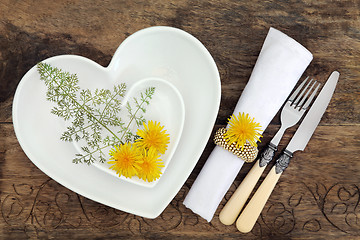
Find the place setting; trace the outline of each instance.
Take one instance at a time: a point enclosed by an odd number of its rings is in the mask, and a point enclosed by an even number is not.
[[[220,212],[218,220],[225,225],[235,224],[240,232],[247,233],[251,231],[280,177],[290,163],[294,153],[299,154],[304,150],[328,105],[335,90],[340,74],[336,70],[329,74],[329,78],[323,86],[314,77],[306,77],[296,89],[295,86],[314,57],[307,49],[293,39],[274,28],[270,28],[248,82],[238,101],[232,116],[228,118],[228,125],[224,128],[217,130],[214,139],[216,145],[189,191],[184,201],[185,206],[209,222],[213,219],[215,213],[228,190],[238,174],[244,163],[254,162],[252,167]],[[265,148],[259,151],[256,144],[270,122],[280,109],[281,127]],[[297,124],[298,122],[300,125],[286,148],[277,153],[279,143],[286,129]],[[258,189],[254,189],[268,164],[273,166],[260,185]],[[254,195],[248,199],[254,190]],[[276,153],[276,159],[272,162]]]
[[[272,27],[268,31],[249,79],[226,126],[218,129],[214,128],[221,101],[221,79],[215,60],[201,42],[186,31],[171,27],[159,26],[146,28],[132,34],[121,43],[107,67],[103,67],[90,59],[76,55],[61,55],[42,60],[24,75],[18,86],[14,97],[12,113],[15,133],[21,147],[30,160],[43,172],[63,186],[87,198],[113,208],[142,217],[154,219],[160,215],[180,190],[192,172],[209,141],[213,141],[215,146],[185,197],[183,205],[193,213],[210,222],[244,164],[252,164],[251,169],[216,217],[225,225],[235,225],[240,232],[246,233],[251,231],[273,190],[291,162],[292,157],[300,154],[311,142],[311,138],[330,102],[340,75],[336,69],[328,73],[328,79],[319,79],[315,76],[303,76],[313,57],[312,53],[291,37]],[[267,128],[279,111],[281,126],[264,149],[259,149],[258,144]],[[296,131],[285,148],[279,148],[279,144],[286,130],[295,126]],[[271,169],[262,181],[260,179],[266,168]],[[254,188],[261,181],[259,188]]]

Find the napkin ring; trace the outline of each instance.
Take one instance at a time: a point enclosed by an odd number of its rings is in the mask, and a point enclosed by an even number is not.
[[[219,128],[215,134],[214,139],[215,144],[224,148],[224,149],[229,151],[246,162],[251,163],[249,162],[253,162],[256,158],[258,153],[258,151],[257,147],[253,146],[246,142],[242,149],[236,147],[236,143],[234,142],[230,144],[228,142],[224,137],[225,133],[227,132],[227,128]]]

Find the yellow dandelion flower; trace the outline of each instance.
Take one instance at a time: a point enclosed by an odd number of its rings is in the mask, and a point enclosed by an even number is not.
[[[155,148],[151,148],[147,151],[143,151],[142,159],[142,163],[140,164],[140,168],[138,172],[138,177],[143,180],[146,181],[151,182],[159,178],[162,173],[161,172],[161,168],[164,167],[163,161],[158,157],[160,156]]]
[[[160,126],[159,122],[148,121],[147,125],[146,123],[143,124],[144,128],[143,130],[138,130],[136,134],[141,137],[135,141],[135,145],[140,148],[147,149],[154,148],[162,154],[164,154],[167,149],[168,144],[170,140],[169,134],[166,134],[166,130],[163,130],[164,126]]]
[[[109,168],[115,170],[118,175],[120,176],[124,176],[127,178],[137,175],[138,171],[140,167],[138,165],[142,163],[141,156],[141,151],[130,143],[126,143],[119,146],[115,146],[115,148],[110,150],[111,161],[107,162],[110,164],[114,164]]]
[[[243,148],[244,144],[247,142],[251,144],[253,146],[257,147],[257,146],[256,142],[261,140],[258,138],[262,137],[260,133],[258,132],[262,129],[261,128],[260,124],[255,122],[253,117],[252,120],[249,116],[249,114],[239,113],[238,116],[232,115],[230,119],[229,120],[229,127],[227,131],[224,136],[225,140],[226,138],[230,145],[234,142],[236,143],[237,148]]]

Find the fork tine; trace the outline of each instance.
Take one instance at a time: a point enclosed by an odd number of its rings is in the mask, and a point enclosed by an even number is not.
[[[309,106],[316,94],[321,84],[319,82],[316,88],[313,92],[309,98],[302,107],[302,109],[306,110]]]
[[[313,79],[311,79],[303,89],[299,95],[298,95],[293,103],[294,106],[295,104],[295,107],[299,105],[298,104],[300,100],[307,90],[309,86],[313,81]]]
[[[301,100],[298,104],[297,107],[301,108],[301,107],[304,103],[310,93],[316,84],[318,82],[315,80],[308,91],[306,93],[304,97],[303,96]]]
[[[310,77],[306,77],[306,78],[298,87],[293,93],[288,100],[289,101],[293,102],[300,91],[308,79]]]

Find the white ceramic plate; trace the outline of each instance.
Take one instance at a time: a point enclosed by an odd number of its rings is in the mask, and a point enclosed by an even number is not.
[[[58,133],[64,132],[64,122],[54,115],[50,114],[52,103],[45,101],[46,86],[39,78],[35,66],[25,74],[16,91],[13,103],[13,120],[16,135],[22,148],[32,162],[50,177],[66,187],[90,199],[115,208],[147,218],[155,218],[163,211],[180,189],[195,166],[210,136],[219,108],[221,91],[219,74],[215,63],[208,51],[196,38],[181,30],[168,27],[152,27],[137,32],[126,39],[118,48],[109,66],[105,68],[90,60],[79,56],[67,55],[53,57],[44,61],[73,73],[77,73],[82,84],[86,85],[91,82],[91,88],[110,88],[114,83],[125,82],[130,88],[144,79],[163,79],[158,82],[166,81],[159,88],[172,88],[173,93],[178,92],[179,96],[172,99],[172,105],[165,113],[161,111],[158,115],[155,110],[151,116],[163,121],[168,115],[170,120],[176,116],[185,117],[184,121],[179,121],[169,128],[174,130],[179,139],[177,146],[173,146],[174,151],[168,159],[167,169],[155,185],[150,188],[115,176],[95,165],[73,164],[72,160],[77,150],[74,144],[60,141]],[[176,114],[183,108],[184,114]]]
[[[162,174],[166,170],[175,152],[181,136],[185,119],[185,106],[181,95],[177,89],[168,81],[158,78],[146,78],[131,85],[131,89],[128,89],[122,103],[122,109],[125,109],[118,114],[126,123],[128,118],[128,113],[126,110],[126,104],[129,100],[131,102],[134,96],[140,97],[139,96],[141,92],[150,87],[155,87],[155,93],[150,101],[150,105],[146,108],[146,112],[144,115],[146,119],[159,122],[170,136],[170,142],[166,151],[167,152],[159,157],[163,160],[164,166],[161,170]],[[162,176],[158,180],[151,182],[147,182],[142,180],[137,177],[127,178],[120,176],[123,180],[146,187],[153,187],[158,183]],[[95,162],[94,165],[100,169],[116,177],[118,177],[115,171],[111,170],[108,163]],[[81,145],[77,142],[73,142],[78,151],[82,152]],[[132,124],[132,132],[135,133],[138,128],[136,124]],[[104,152],[109,152],[110,148],[105,148]],[[88,90],[90,87],[88,82],[92,82],[88,80],[87,82]]]

